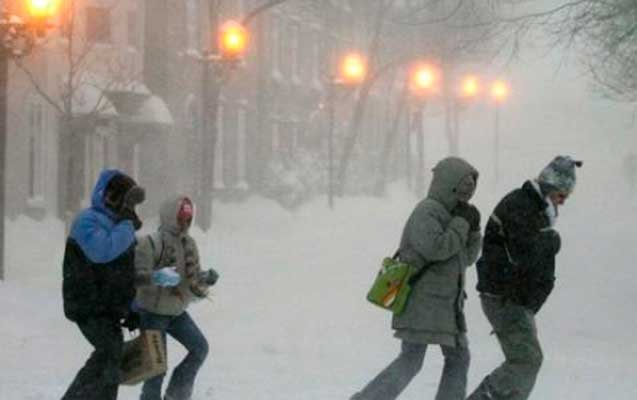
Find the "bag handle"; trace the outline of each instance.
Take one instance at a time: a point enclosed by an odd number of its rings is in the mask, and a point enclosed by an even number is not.
[[[424,275],[429,269],[433,263],[428,263],[423,266],[417,273],[410,277],[409,282],[412,285],[418,282]],[[393,260],[398,260],[398,258],[400,254],[400,248],[396,250],[396,251],[392,257]]]

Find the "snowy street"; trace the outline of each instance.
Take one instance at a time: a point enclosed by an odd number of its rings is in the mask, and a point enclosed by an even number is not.
[[[192,306],[192,313],[209,339],[212,353],[201,372],[195,388],[195,400],[316,400],[347,399],[397,354],[399,342],[390,335],[388,314],[366,302],[364,297],[381,257],[393,251],[403,222],[416,199],[398,189],[389,202],[360,198],[341,201],[333,214],[319,200],[295,214],[286,213],[269,201],[254,199],[239,205],[218,204],[219,219],[210,235],[196,234],[205,261],[219,270],[222,278],[214,292],[214,303],[204,302]],[[619,201],[607,219],[591,215],[597,199],[575,194],[558,225],[565,243],[558,259],[558,284],[538,319],[545,360],[533,398],[595,400],[606,398],[632,400],[637,392],[633,361],[637,348],[633,336],[637,329],[632,299],[635,292],[632,276],[637,249],[631,244],[635,234],[634,218],[624,218],[631,208]],[[58,400],[90,350],[76,328],[63,317],[60,291],[62,235],[60,223],[48,222],[45,229],[21,219],[9,226],[22,233],[11,241],[9,281],[0,285],[0,298],[6,317],[0,329],[3,345],[0,350],[4,368],[0,378],[0,399]],[[473,269],[470,276],[468,311],[472,358],[469,388],[473,388],[501,360],[500,351],[478,306]],[[401,398],[413,400],[434,396],[442,361],[439,349],[431,348],[422,372]],[[486,215],[493,201],[479,189],[476,201]],[[119,394],[122,400],[136,400],[140,387],[124,387]],[[185,354],[178,344],[169,342],[170,365]]]

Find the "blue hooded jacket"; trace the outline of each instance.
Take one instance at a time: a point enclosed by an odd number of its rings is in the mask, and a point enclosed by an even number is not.
[[[78,214],[71,227],[70,238],[76,241],[88,259],[94,263],[99,264],[107,263],[119,257],[135,243],[135,230],[133,224],[130,220],[117,221],[115,214],[105,205],[105,191],[111,179],[122,172],[115,169],[106,169],[101,172],[92,193],[91,206]]]
[[[135,240],[133,223],[128,220],[117,222],[117,217],[105,204],[105,191],[110,181],[121,172],[114,170],[103,170],[93,191],[91,207],[80,212],[74,221],[66,245],[63,263],[63,281],[62,288],[65,314],[68,319],[78,322],[97,317],[108,318],[118,321],[129,313],[129,307],[136,293],[135,281],[134,250]]]

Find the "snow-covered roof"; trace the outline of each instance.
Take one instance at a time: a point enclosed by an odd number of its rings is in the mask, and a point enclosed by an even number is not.
[[[152,95],[145,101],[134,117],[140,122],[158,123],[161,124],[170,125],[174,124],[174,120],[167,106],[163,100],[157,96]]]
[[[117,116],[118,114],[115,108],[105,95],[103,90],[90,83],[82,83],[74,90],[72,100],[72,110],[74,115],[84,115],[94,113],[107,116]]]

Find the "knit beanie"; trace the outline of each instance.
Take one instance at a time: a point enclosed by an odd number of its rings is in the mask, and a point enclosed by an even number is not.
[[[575,160],[568,156],[557,156],[542,170],[537,180],[541,190],[545,196],[552,192],[563,192],[569,194],[573,191],[576,183],[575,167],[579,168],[583,165],[582,161]]]

